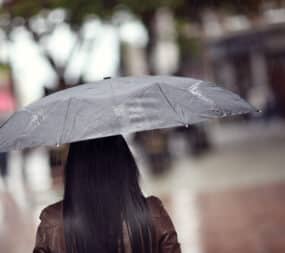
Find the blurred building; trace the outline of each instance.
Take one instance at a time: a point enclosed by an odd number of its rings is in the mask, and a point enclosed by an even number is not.
[[[285,87],[283,84],[285,80],[285,9],[267,11],[257,20],[250,20],[244,16],[236,16],[224,19],[220,22],[212,17],[207,19],[204,25],[205,27],[207,55],[207,62],[211,69],[212,78],[217,82],[238,93],[258,107],[263,109],[270,115],[276,113],[285,115]]]

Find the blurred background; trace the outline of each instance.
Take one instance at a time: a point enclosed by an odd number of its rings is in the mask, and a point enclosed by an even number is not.
[[[4,122],[14,111],[44,96],[68,87],[109,77],[132,75],[154,74],[187,76],[212,81],[239,94],[262,111],[262,113],[209,122],[189,127],[139,133],[126,137],[135,155],[142,174],[142,187],[146,195],[157,195],[162,199],[176,226],[183,253],[274,253],[285,252],[285,135],[285,1],[281,0],[204,0],[159,0],[155,1],[107,0],[0,0],[0,121]],[[45,206],[62,199],[63,168],[68,146],[46,147],[0,154],[0,253],[32,252],[39,213]]]

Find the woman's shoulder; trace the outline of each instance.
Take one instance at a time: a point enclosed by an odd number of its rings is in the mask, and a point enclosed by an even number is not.
[[[146,198],[148,206],[150,210],[152,216],[155,217],[160,217],[167,214],[163,206],[162,202],[158,197],[154,196],[150,196]]]
[[[62,210],[63,210],[62,206],[62,201],[59,201],[55,203],[50,205],[49,205],[42,210],[40,215],[40,219],[43,226],[53,226],[60,225],[62,222],[63,215],[62,214]]]
[[[158,238],[162,236],[171,235],[175,237],[176,237],[176,232],[174,226],[170,217],[168,213],[164,207],[161,200],[156,197],[152,196],[147,198],[147,201],[153,222],[156,233]]]

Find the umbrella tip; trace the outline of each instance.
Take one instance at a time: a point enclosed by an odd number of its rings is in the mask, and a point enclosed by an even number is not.
[[[104,80],[108,79],[112,79],[110,78],[112,77],[108,76],[103,78]]]

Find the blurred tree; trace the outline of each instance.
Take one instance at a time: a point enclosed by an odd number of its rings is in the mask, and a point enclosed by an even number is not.
[[[162,0],[156,1],[146,0],[142,2],[127,0],[120,1],[114,0],[99,0],[95,1],[81,0],[27,0],[23,1],[19,0],[5,0],[1,9],[2,17],[1,21],[1,26],[9,40],[11,33],[19,26],[25,27],[26,30],[30,32],[35,43],[40,47],[43,54],[57,76],[58,80],[58,88],[63,90],[67,85],[65,75],[66,70],[75,53],[85,42],[81,32],[83,24],[88,16],[95,15],[100,17],[105,20],[109,20],[116,10],[127,8],[133,13],[141,17],[143,22],[149,31],[150,39],[147,49],[147,53],[151,51],[154,36],[153,25],[152,25],[156,8],[163,6],[174,8],[183,2],[182,0]],[[76,37],[76,41],[73,48],[64,64],[59,65],[48,50],[44,48],[41,42],[55,30],[59,24],[50,18],[50,13],[58,8],[65,11],[65,18],[64,22],[68,24]],[[36,29],[33,25],[32,21],[35,17],[39,18],[45,27],[41,29]],[[84,82],[82,74],[75,84]]]
[[[141,19],[149,33],[149,42],[146,49],[147,55],[149,57],[156,39],[154,24],[156,10],[161,7],[168,7],[174,12],[175,16],[181,19],[200,20],[201,11],[205,8],[226,8],[235,12],[256,13],[259,9],[260,5],[264,3],[264,0],[237,0],[233,1],[223,0],[207,0],[209,1],[191,0],[187,1],[181,0],[146,0],[142,1],[126,0],[98,0],[94,1],[86,0],[3,0],[1,10],[2,15],[0,22],[1,27],[5,32],[8,39],[12,31],[18,26],[23,26],[31,33],[32,37],[37,45],[42,48],[43,54],[58,77],[58,88],[65,88],[67,84],[65,77],[65,72],[68,65],[74,56],[74,53],[83,45],[82,26],[89,15],[96,15],[104,19],[110,19],[115,11],[125,8],[129,10]],[[76,42],[69,56],[64,64],[59,65],[51,55],[49,51],[44,49],[41,43],[43,38],[50,35],[58,26],[58,22],[50,18],[50,12],[57,9],[65,10],[65,22],[69,25],[76,37]],[[35,17],[39,17],[46,27],[37,31],[33,26],[31,20]],[[83,82],[82,74],[76,83]],[[151,58],[147,57],[148,61]]]
[[[76,52],[78,52],[81,47],[85,45],[88,41],[85,41],[82,33],[82,27],[85,19],[89,14],[100,13],[106,16],[110,14],[104,12],[107,6],[102,6],[106,1],[100,1],[50,0],[52,1],[42,0],[36,1],[32,0],[20,1],[12,0],[10,1],[4,1],[1,11],[2,12],[1,27],[4,31],[8,40],[10,40],[12,32],[18,27],[23,27],[31,34],[35,44],[39,46],[43,55],[57,76],[58,84],[58,89],[63,89],[67,87],[67,81],[65,76],[66,70],[74,56]],[[51,35],[58,27],[62,23],[67,23],[75,37],[76,36],[74,45],[65,62],[59,64],[48,49],[43,44],[44,39]],[[56,10],[60,11],[64,15],[64,19],[58,20],[51,18],[51,13]],[[83,72],[80,76],[74,85],[83,82]],[[40,23],[40,27],[33,25],[36,18]],[[88,43],[91,44],[92,40]]]

